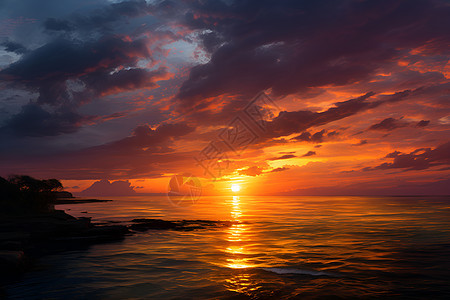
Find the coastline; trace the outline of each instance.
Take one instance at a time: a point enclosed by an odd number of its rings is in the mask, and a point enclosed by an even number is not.
[[[15,281],[20,281],[21,276],[28,271],[32,270],[37,260],[43,256],[60,252],[75,250],[84,250],[96,244],[121,241],[128,235],[149,230],[164,230],[187,231],[224,227],[228,227],[238,222],[232,221],[186,220],[169,221],[160,219],[135,219],[123,222],[107,223],[92,223],[90,217],[75,217],[62,210],[54,210],[47,212],[12,216],[4,215],[0,218],[0,263],[2,267],[0,271],[0,296],[2,296],[2,287]],[[55,204],[78,204],[104,202],[109,202],[114,200],[106,200],[82,198],[61,198],[56,200]]]
[[[114,200],[104,200],[92,198],[87,198],[69,197],[67,198],[58,198],[55,202],[54,204],[56,205],[71,204],[76,204],[91,203],[106,202],[110,202]]]
[[[22,274],[33,268],[34,262],[42,256],[63,251],[81,249],[85,249],[94,244],[121,240],[130,232],[126,226],[122,225],[95,225],[91,223],[91,218],[82,217],[76,218],[62,210],[55,210],[48,212],[10,216],[6,215],[2,215],[0,222],[0,265],[2,266],[0,274],[0,286],[19,279]],[[71,201],[71,203],[88,203],[84,200],[83,202]]]

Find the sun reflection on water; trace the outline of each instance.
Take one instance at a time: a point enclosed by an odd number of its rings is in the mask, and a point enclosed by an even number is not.
[[[248,244],[251,240],[250,229],[249,225],[245,223],[237,223],[229,227],[226,239],[229,242],[228,247],[224,250],[227,255],[225,266],[233,270],[230,277],[225,280],[225,286],[230,291],[248,295],[254,295],[255,292],[261,288],[261,284],[260,280],[255,280],[255,276],[250,271],[256,266],[251,263],[250,253],[247,248]],[[242,215],[240,196],[233,196],[231,203],[231,216],[234,221],[241,221]]]
[[[228,290],[231,291],[243,294],[250,295],[254,294],[257,290],[261,288],[261,286],[256,283],[255,282],[251,275],[249,274],[243,273],[245,274],[237,274],[235,275],[231,278],[226,280]]]
[[[247,224],[240,223],[231,225],[227,236],[227,241],[231,244],[224,251],[232,256],[226,259],[227,263],[226,266],[230,268],[237,269],[247,268],[252,266],[246,261],[249,259],[245,258],[247,253],[245,248],[245,244],[248,240],[248,236],[244,233],[248,230]],[[231,203],[232,205],[231,216],[234,221],[240,221],[242,214],[241,208],[240,197],[234,195]]]

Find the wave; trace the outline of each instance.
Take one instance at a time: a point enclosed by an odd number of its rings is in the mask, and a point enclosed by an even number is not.
[[[262,268],[263,270],[271,272],[278,274],[299,274],[303,275],[320,276],[326,276],[339,277],[337,276],[339,275],[326,272],[311,270],[300,269],[292,268],[279,268],[274,267],[270,268]]]

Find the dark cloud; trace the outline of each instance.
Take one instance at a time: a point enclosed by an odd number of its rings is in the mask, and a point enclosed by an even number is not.
[[[86,116],[82,116],[69,108],[63,108],[59,109],[54,112],[49,112],[33,102],[23,106],[19,113],[11,117],[1,129],[0,127],[0,132],[21,137],[26,136],[36,137],[49,136],[54,136],[65,133],[74,133],[84,122],[89,121],[90,117]]]
[[[286,136],[296,132],[303,131],[313,126],[323,125],[332,121],[340,119],[353,114],[362,109],[362,106],[366,106],[370,103],[363,103],[363,101],[374,95],[373,93],[367,93],[366,95],[350,100],[350,102],[342,103],[336,103],[336,107],[328,109],[327,111],[320,113],[309,111],[293,111],[289,112],[285,111],[280,112],[278,116],[268,123],[268,127],[272,137],[282,136]],[[350,112],[350,103],[351,102],[355,104]]]
[[[338,133],[340,132],[334,131],[330,131],[332,132],[327,132],[327,137],[334,137],[340,134]]]
[[[273,169],[268,172],[268,173],[272,173],[285,171],[291,169],[287,167],[279,167],[274,169]]]
[[[273,137],[286,136],[298,132],[304,131],[311,127],[322,125],[348,117],[360,112],[375,108],[383,104],[397,102],[403,100],[412,95],[420,93],[420,89],[413,91],[408,90],[390,95],[379,96],[376,100],[368,101],[367,100],[375,95],[373,92],[366,93],[365,95],[352,99],[334,104],[336,105],[323,112],[301,111],[293,111],[289,112],[285,111],[280,112],[278,116],[268,123],[267,126],[269,132],[268,137],[273,138]],[[299,135],[298,139],[311,139],[306,132],[303,136]],[[316,137],[319,141],[323,137],[323,133],[319,132]]]
[[[138,126],[134,131],[132,136],[110,143],[88,149],[87,152],[106,152],[125,153],[130,154],[134,152],[139,152],[144,151],[147,153],[169,152],[174,151],[169,148],[170,142],[175,138],[183,136],[194,131],[196,129],[183,122],[181,123],[161,124],[155,130],[145,125]]]
[[[19,61],[12,64],[0,72],[1,79],[10,81],[19,82],[36,89],[40,92],[40,96],[38,100],[40,103],[55,104],[66,98],[68,93],[65,81],[69,79],[82,79],[85,74],[90,73],[102,72],[102,73],[115,71],[119,67],[134,67],[139,58],[149,57],[149,53],[143,40],[131,41],[126,41],[119,37],[108,37],[95,42],[90,42],[84,43],[80,41],[73,41],[62,39],[55,40],[23,56]]]
[[[151,57],[143,40],[128,41],[118,37],[109,37],[93,42],[85,42],[60,39],[51,42],[25,55],[17,62],[0,71],[0,79],[25,86],[29,90],[38,92],[39,96],[34,104],[28,104],[16,115],[7,122],[6,127],[22,135],[37,136],[54,135],[75,132],[87,117],[83,117],[76,112],[78,107],[94,98],[106,95],[145,87],[150,88],[155,87],[155,81],[165,76],[166,70],[162,68],[152,71],[135,67],[139,59]],[[38,105],[49,105],[54,107],[53,112]],[[31,124],[26,124],[28,118]],[[26,130],[30,130],[27,134]]]
[[[416,127],[425,127],[429,125],[430,121],[428,120],[423,120],[419,121],[416,125]]]
[[[119,93],[125,91],[134,90],[142,88],[153,88],[157,86],[155,81],[164,77],[167,73],[166,68],[162,67],[157,70],[153,71],[137,68],[121,70],[113,73],[101,72],[95,72],[83,77],[83,82],[89,86],[88,90],[83,93],[79,93],[83,96],[87,94],[91,97],[103,96],[103,95]]]
[[[286,154],[279,157],[275,157],[268,160],[280,160],[294,158],[298,156],[291,154]]]
[[[374,124],[368,128],[368,130],[381,131],[392,131],[396,129],[405,127],[410,126],[421,127],[425,127],[431,122],[423,120],[418,122],[419,123],[404,121],[402,116],[402,118],[398,119],[392,118],[387,118],[383,120],[378,123]]]
[[[322,112],[316,112],[307,110],[293,111],[281,111],[276,117],[271,120],[266,122],[266,131],[262,135],[255,143],[255,147],[267,146],[267,143],[273,142],[273,138],[278,138],[300,132],[304,132],[293,139],[304,141],[319,143],[324,141],[324,138],[328,139],[335,138],[339,133],[335,131],[322,130],[313,134],[305,130],[310,128],[325,125],[329,123],[349,117],[368,110],[373,109],[385,104],[395,103],[420,94],[424,90],[420,88],[412,91],[407,90],[391,94],[376,96],[374,92],[369,92],[359,97],[340,102],[335,103],[334,106]],[[237,115],[247,102],[243,101],[231,101],[218,112],[212,112],[208,110],[204,110],[198,114],[195,113],[189,117],[198,125],[204,125],[217,124],[218,120],[222,121],[229,120]],[[216,130],[207,135],[209,139],[217,135]],[[278,143],[285,143],[285,140],[277,140]],[[234,103],[239,103],[239,105],[230,105]]]
[[[28,156],[19,161],[9,158],[14,155],[0,157],[0,163],[2,167],[2,172],[8,174],[9,170],[14,170],[19,164],[23,171],[36,176],[45,176],[52,174],[62,179],[99,179],[104,178],[115,179],[149,177],[158,177],[167,172],[179,172],[180,165],[176,162],[182,162],[181,166],[186,165],[186,161],[193,165],[194,163],[193,157],[197,152],[188,152],[176,151],[173,147],[175,140],[192,132],[196,129],[183,122],[163,124],[153,129],[146,125],[137,126],[130,136],[108,143],[83,149],[48,155],[44,154],[34,155],[30,152]]]
[[[152,10],[152,6],[147,4],[145,0],[137,0],[133,1],[125,1],[102,6],[87,14],[75,13],[64,19],[56,18],[48,18],[43,22],[43,26],[46,30],[51,31],[60,32],[87,31],[91,33],[94,31],[111,31],[114,29],[112,25],[124,19],[136,17],[148,13]]]
[[[55,31],[70,31],[74,30],[74,27],[70,22],[66,20],[62,20],[53,18],[49,18],[45,21],[44,21],[43,25],[45,29]]]
[[[353,146],[360,146],[365,145],[369,142],[366,140],[360,140],[358,143],[354,144],[351,145]]]
[[[4,130],[22,135],[35,136],[55,135],[74,132],[88,119],[92,122],[103,122],[99,116],[84,116],[79,112],[82,105],[104,96],[145,88],[157,88],[156,81],[167,78],[167,69],[163,67],[148,68],[149,64],[156,65],[153,55],[162,49],[155,50],[149,42],[149,34],[143,35],[143,23],[133,25],[133,18],[147,15],[146,23],[152,18],[148,15],[155,7],[142,0],[111,3],[100,1],[69,1],[65,4],[47,2],[41,5],[42,11],[32,11],[37,5],[30,3],[25,6],[9,4],[10,8],[32,15],[39,15],[41,26],[36,26],[34,33],[41,37],[33,41],[30,52],[26,48],[27,40],[21,39],[25,46],[8,39],[2,44],[6,51],[23,54],[19,60],[0,70],[0,80],[13,89],[24,89],[29,92],[38,94],[37,99],[30,99],[31,103],[7,121]],[[32,125],[22,124],[31,113],[34,126],[39,123],[35,130]],[[152,36],[163,34],[164,30],[160,30]],[[31,131],[27,133],[23,131],[28,126]],[[153,36],[153,43],[159,42]],[[53,129],[47,125],[52,124]],[[45,128],[49,129],[47,134]]]
[[[450,141],[439,146],[434,149],[428,148],[421,148],[407,154],[396,151],[388,154],[385,158],[393,158],[393,162],[389,163],[384,163],[379,165],[375,167],[367,167],[362,170],[367,171],[393,169],[418,170],[422,170],[441,165],[450,165]]]
[[[237,172],[241,175],[253,176],[257,176],[263,173],[263,169],[257,166],[253,166],[242,170],[240,170]]]
[[[408,122],[402,121],[401,119],[387,118],[380,122],[373,125],[369,127],[369,130],[389,131],[391,131],[395,129],[408,126]]]
[[[315,151],[309,151],[303,155],[301,156],[304,157],[312,156],[316,155],[316,152]]]
[[[311,133],[307,131],[304,132],[297,136],[293,138],[293,139],[301,141],[306,141],[311,142]],[[321,140],[319,141],[317,142],[319,142],[323,141]],[[319,133],[320,135],[320,132]]]
[[[143,102],[149,100],[149,90],[157,87],[156,82],[170,77],[159,56],[163,50],[159,47],[175,34],[163,28],[152,31],[152,26],[158,27],[157,20],[149,15],[154,7],[143,0],[114,3],[98,0],[56,1],[51,0],[40,3],[29,1],[22,4],[10,1],[7,5],[10,14],[30,16],[36,24],[26,35],[18,31],[30,28],[19,24],[23,20],[12,17],[7,19],[18,24],[7,38],[0,38],[0,48],[20,55],[7,54],[8,64],[1,67],[0,72],[1,89],[19,97],[10,105],[1,120],[0,137],[5,156],[13,156],[14,150],[32,144],[39,152],[19,150],[27,155],[17,165],[22,164],[22,168],[29,169],[26,160],[30,166],[40,164],[37,160],[45,160],[67,178],[81,177],[86,178],[117,178],[126,173],[132,176],[137,173],[145,173],[153,176],[160,173],[148,167],[157,160],[164,162],[184,158],[183,154],[170,157],[163,155],[170,152],[173,139],[193,130],[190,126],[164,124],[153,129],[146,126],[136,129],[133,135],[122,139],[118,138],[136,125],[146,122],[154,126],[163,121],[158,109],[152,105],[152,111],[143,113],[138,120],[123,120],[120,125],[110,125],[109,130],[115,126],[123,126],[117,133],[107,133],[96,141],[94,135],[104,135],[105,125],[98,124],[108,120],[122,118],[138,110],[137,106],[144,106]],[[132,91],[122,100],[107,96]],[[77,164],[87,169],[86,175],[76,174]],[[81,126],[90,127],[87,131],[59,137],[54,136],[78,132]],[[126,159],[124,153],[133,152],[136,157]],[[149,165],[138,164],[137,157]],[[42,157],[49,151],[54,157]],[[113,157],[111,162],[106,161],[107,154]],[[122,170],[116,172],[114,164]],[[164,42],[158,40],[164,34]],[[116,142],[104,143],[112,140]]]
[[[27,52],[28,51],[26,47],[21,44],[14,42],[8,40],[8,41],[5,42],[1,44],[5,49],[5,50],[9,52],[13,52],[17,54],[23,54]]]
[[[385,158],[394,158],[398,156],[398,155],[402,153],[399,151],[395,151],[391,153],[390,153],[385,156]]]
[[[293,138],[294,139],[296,140],[309,142],[316,143],[321,143],[323,142],[325,137],[331,138],[339,134],[335,131],[327,132],[328,131],[324,129],[313,134],[309,133],[311,132],[306,131],[299,135]]]
[[[349,1],[337,2],[329,0],[317,1],[259,1],[255,0],[223,1],[191,1],[181,22],[193,30],[200,32],[200,38],[205,50],[211,54],[210,62],[191,68],[189,77],[181,87],[178,96],[183,104],[187,106],[198,103],[201,99],[226,93],[237,94],[254,94],[261,90],[272,88],[276,95],[286,95],[326,85],[344,85],[353,83],[369,77],[382,66],[391,64],[397,59],[408,54],[409,49],[421,46],[431,41],[442,40],[429,49],[430,53],[440,53],[447,52],[450,7],[443,1],[381,1],[373,2]]]

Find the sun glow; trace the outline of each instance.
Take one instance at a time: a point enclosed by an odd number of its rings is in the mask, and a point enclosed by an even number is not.
[[[236,192],[240,191],[241,187],[240,189],[240,185],[236,184],[232,184],[231,187],[232,192]]]

